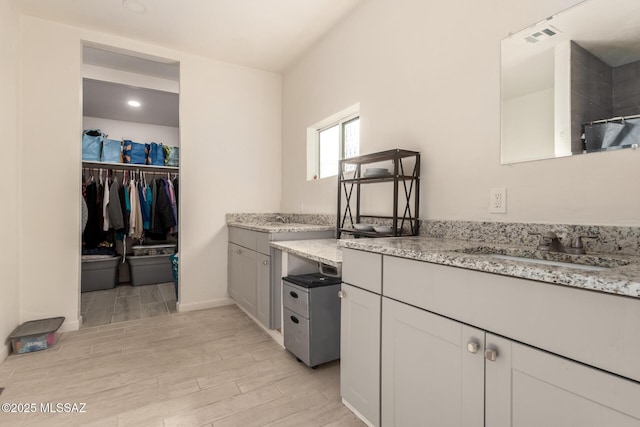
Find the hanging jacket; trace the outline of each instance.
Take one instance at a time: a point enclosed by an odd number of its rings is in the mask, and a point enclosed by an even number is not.
[[[152,230],[155,233],[167,233],[175,224],[171,203],[164,180],[158,179],[156,181],[157,191],[155,203],[156,205],[154,227]]]
[[[108,214],[109,216],[110,227],[116,230],[120,230],[124,228],[124,220],[122,215],[122,211],[120,203],[119,188],[118,178],[114,176],[109,192]]]

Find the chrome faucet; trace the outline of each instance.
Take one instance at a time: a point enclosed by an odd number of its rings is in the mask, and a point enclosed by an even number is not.
[[[288,223],[289,221],[282,216],[276,216],[275,220],[279,221],[283,223]]]
[[[543,233],[529,233],[529,235],[538,235],[540,238],[537,248],[537,250],[541,251],[556,252],[574,254],[587,254],[582,240],[584,238],[596,238],[599,236],[583,235],[578,235],[573,238],[570,247],[565,247],[555,233],[550,231]]]

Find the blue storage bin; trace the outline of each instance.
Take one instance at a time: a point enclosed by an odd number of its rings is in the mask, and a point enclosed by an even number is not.
[[[82,161],[100,161],[101,157],[104,134],[98,129],[96,130],[84,130],[82,137]]]
[[[145,144],[134,142],[130,140],[124,140],[123,147],[123,157],[124,163],[137,164],[146,164],[146,158],[147,156]]]
[[[101,161],[104,162],[120,163],[122,160],[122,145],[121,141],[109,139],[104,139],[103,144],[103,148],[102,152]]]

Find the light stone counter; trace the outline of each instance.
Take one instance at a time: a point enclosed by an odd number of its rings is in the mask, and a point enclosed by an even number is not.
[[[226,224],[230,227],[234,227],[246,229],[254,231],[272,233],[301,232],[328,231],[335,230],[335,226],[312,224],[291,223],[273,222],[261,222],[263,221],[247,222],[244,221],[240,222],[229,222]]]
[[[316,239],[314,240],[280,241],[271,242],[270,245],[275,248],[304,258],[330,265],[336,267],[340,267],[342,263],[342,253],[339,247],[336,239]]]
[[[640,298],[640,257],[625,255],[611,255],[599,254],[575,255],[537,251],[534,247],[515,246],[466,241],[419,237],[397,237],[399,238],[359,239],[344,239],[338,241],[338,246],[444,265],[557,284],[632,297]],[[584,262],[609,267],[601,271],[587,271],[574,268],[536,264],[528,262],[492,258],[483,253],[491,252],[507,255],[513,255],[567,262],[584,260]]]

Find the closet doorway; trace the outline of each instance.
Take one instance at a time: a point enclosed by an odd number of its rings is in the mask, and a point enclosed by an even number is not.
[[[179,121],[179,65],[177,61],[92,44],[83,46],[82,97],[83,101],[82,164],[81,190],[82,222],[80,312],[83,319],[82,328],[169,314],[176,311],[179,289],[179,164],[180,144]]]

